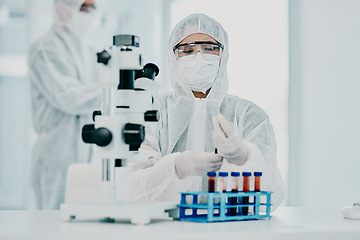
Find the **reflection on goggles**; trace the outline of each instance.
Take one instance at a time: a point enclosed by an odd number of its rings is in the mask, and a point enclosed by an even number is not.
[[[220,56],[223,49],[223,45],[219,43],[198,41],[199,42],[193,42],[181,44],[176,45],[173,49],[174,52],[176,56],[176,59],[186,56],[194,55],[199,51],[203,54],[209,54],[216,55]]]

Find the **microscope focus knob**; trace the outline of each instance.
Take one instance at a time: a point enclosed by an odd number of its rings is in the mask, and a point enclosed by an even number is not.
[[[102,64],[107,65],[111,57],[111,56],[106,50],[102,50],[104,51],[97,53],[97,62],[100,63],[104,63]]]
[[[159,115],[158,111],[154,110],[148,110],[150,111],[146,111],[144,115],[144,120],[147,122],[157,122],[159,119]]]
[[[85,125],[82,130],[82,138],[85,143],[93,143],[97,145],[102,147],[106,146],[111,143],[112,137],[112,133],[107,129],[103,127],[102,127],[95,129],[94,124],[88,124],[90,125]]]
[[[143,125],[139,124],[136,124],[126,123],[123,132],[125,143],[131,145],[137,145],[141,144],[144,140],[145,136],[145,128]]]

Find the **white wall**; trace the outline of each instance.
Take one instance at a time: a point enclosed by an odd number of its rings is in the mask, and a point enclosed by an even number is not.
[[[26,39],[26,0],[2,0],[0,3],[0,209],[21,209],[25,204],[25,193],[26,189],[25,185],[27,181],[25,167],[27,163],[26,145],[27,141],[27,131],[26,124],[29,120],[28,116],[26,82],[26,75],[27,71],[26,62],[26,42],[22,39]]]
[[[360,144],[360,93],[360,1],[354,0],[289,0],[290,16],[290,144],[289,181],[289,194],[288,205],[335,205],[344,206],[360,200],[360,158],[359,154]]]

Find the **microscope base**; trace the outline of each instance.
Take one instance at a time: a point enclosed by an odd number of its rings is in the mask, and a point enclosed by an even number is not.
[[[81,220],[97,220],[113,222],[118,220],[121,221],[129,221],[133,224],[140,225],[150,224],[152,218],[164,218],[167,211],[169,217],[178,218],[179,214],[179,211],[176,203],[158,202],[119,202],[114,204],[86,203],[75,203],[69,204],[65,203],[60,205],[61,217],[62,221]]]

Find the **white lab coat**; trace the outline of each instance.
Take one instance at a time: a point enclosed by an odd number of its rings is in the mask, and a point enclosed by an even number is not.
[[[181,152],[188,150],[195,150],[209,152],[214,152],[212,117],[221,113],[229,121],[233,123],[235,129],[244,140],[248,148],[248,160],[241,166],[231,164],[225,158],[220,171],[236,171],[240,172],[247,171],[263,171],[262,184],[262,190],[273,191],[272,200],[272,211],[276,209],[285,198],[285,187],[277,165],[276,154],[276,143],[273,129],[267,114],[255,104],[247,100],[227,94],[228,84],[226,69],[228,57],[228,42],[226,33],[219,23],[209,17],[202,14],[194,14],[189,16],[176,25],[172,33],[168,49],[169,63],[173,92],[159,96],[157,103],[157,108],[160,113],[160,122],[147,124],[146,133],[146,148],[141,148],[138,159],[143,163],[135,163],[131,167],[123,169],[118,179],[118,198],[125,200],[144,200],[175,201],[180,202],[180,192],[206,190],[207,184],[206,177],[188,176],[179,180],[174,169],[174,158]],[[172,48],[183,39],[189,35],[200,32],[207,34],[225,46],[222,54],[219,72],[214,84],[206,99],[198,99],[194,97],[181,72],[178,67]]]
[[[30,48],[28,58],[30,87],[34,128],[38,137],[34,146],[31,167],[31,182],[36,197],[37,207],[41,209],[58,209],[64,198],[66,175],[68,166],[72,163],[85,162],[90,162],[92,158],[92,146],[84,143],[81,139],[81,132],[82,126],[92,121],[91,113],[95,110],[100,108],[101,90],[99,86],[98,72],[95,53],[88,48],[86,40],[81,38],[69,30],[67,25],[78,10],[82,2],[81,0],[56,0],[55,9],[54,25],[48,33],[33,44]]]

